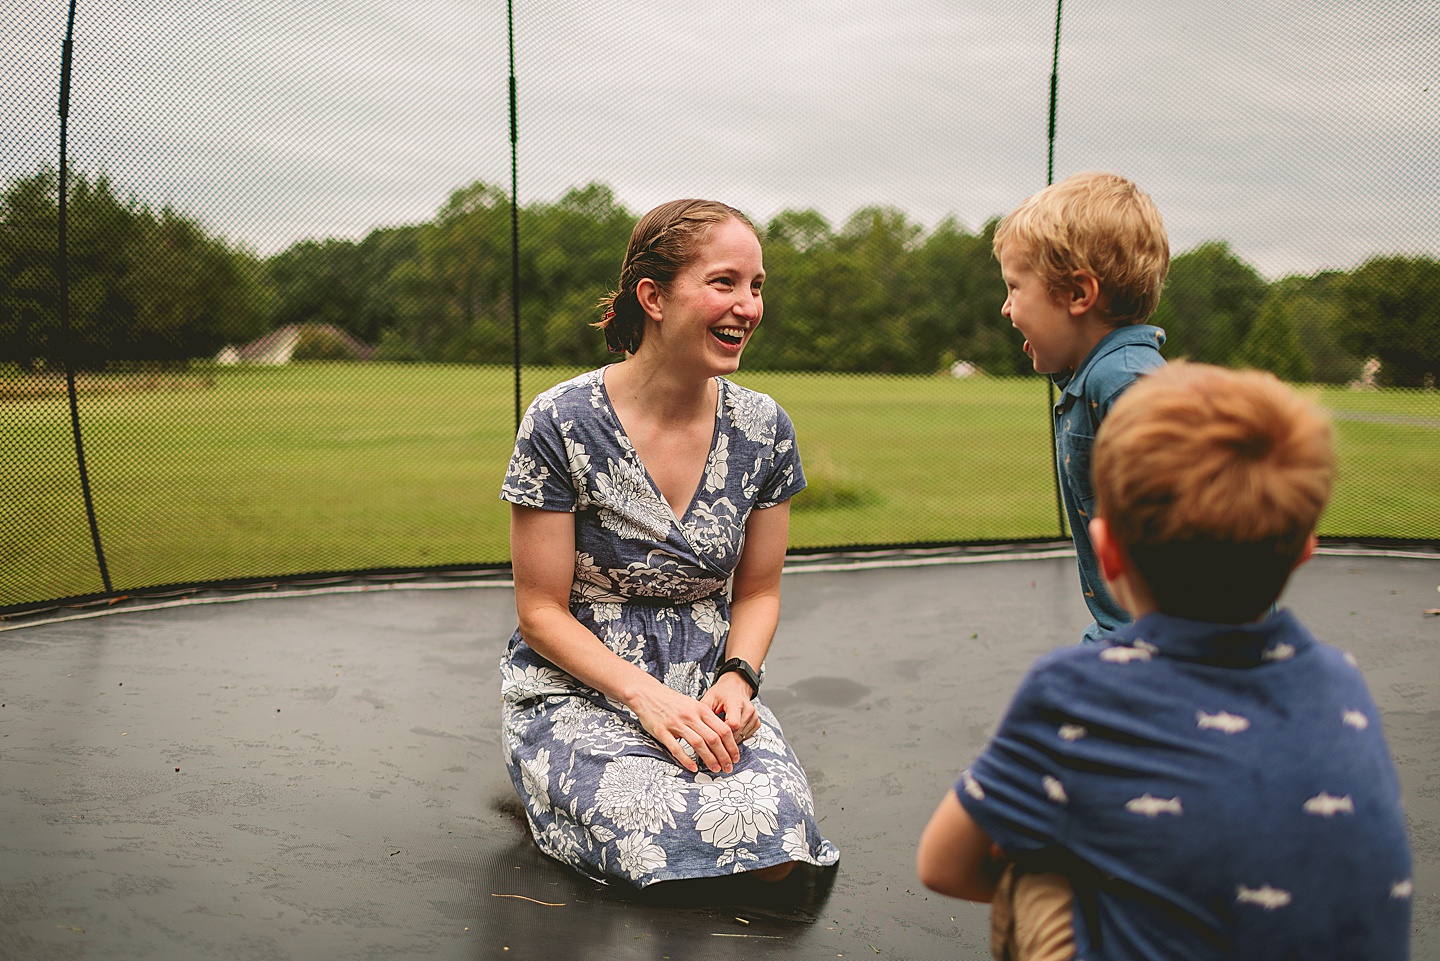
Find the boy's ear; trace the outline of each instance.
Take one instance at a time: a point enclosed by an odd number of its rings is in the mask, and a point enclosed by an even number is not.
[[[1077,317],[1089,312],[1099,305],[1101,292],[1098,278],[1088,271],[1080,270],[1072,273],[1070,279],[1070,290],[1068,308],[1070,314]]]
[[[1308,537],[1299,557],[1291,570],[1297,569],[1308,561],[1313,555],[1318,545],[1318,537],[1313,531]]]
[[[653,279],[647,277],[640,280],[636,286],[636,294],[637,300],[642,309],[651,320],[660,321],[664,318],[660,303],[660,289]]]
[[[1095,518],[1089,522],[1088,529],[1091,541],[1101,568],[1102,573],[1107,582],[1114,583],[1124,574],[1128,567],[1128,560],[1119,546],[1110,535],[1107,522],[1102,518]]]

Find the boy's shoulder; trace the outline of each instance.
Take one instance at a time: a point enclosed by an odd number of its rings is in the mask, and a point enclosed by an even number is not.
[[[1141,323],[1116,328],[1098,342],[1067,382],[1061,385],[1066,395],[1076,398],[1085,397],[1104,408],[1143,374],[1166,363],[1159,350],[1166,340],[1165,330],[1153,325]]]
[[[1154,612],[1099,640],[1061,648],[1040,657],[1031,668],[1032,677],[1059,680],[1067,679],[1082,686],[1092,684],[1096,675],[1112,675],[1117,678],[1153,679],[1154,671],[1168,664],[1204,664],[1224,668],[1247,668],[1313,656],[1339,670],[1356,673],[1353,663],[1343,653],[1318,641],[1290,611],[1282,609],[1255,623],[1237,625],[1195,621]],[[1145,671],[1132,670],[1143,664],[1151,667]],[[1116,668],[1132,668],[1128,674]]]

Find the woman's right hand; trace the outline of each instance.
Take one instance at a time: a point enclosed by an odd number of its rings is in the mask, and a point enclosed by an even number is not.
[[[665,686],[657,680],[634,698],[630,706],[642,725],[681,766],[692,773],[697,773],[701,763],[712,773],[730,773],[740,758],[739,746],[729,725],[702,702]]]
[[[574,573],[574,515],[511,505],[511,551],[517,611],[522,636],[535,651],[588,686],[632,708],[643,726],[683,768],[695,774],[702,763],[711,773],[730,773],[741,755],[730,726],[707,705],[670,688],[638,666],[614,654],[569,611],[569,596]]]

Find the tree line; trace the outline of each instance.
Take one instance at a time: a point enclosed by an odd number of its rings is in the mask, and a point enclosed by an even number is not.
[[[375,230],[362,240],[305,241],[264,259],[167,206],[157,209],[118,194],[106,177],[71,176],[68,196],[69,350],[74,364],[93,369],[133,362],[187,363],[288,324],[329,324],[377,346],[376,359],[396,362],[509,363],[513,356],[511,210],[506,191],[480,181],[456,191],[429,222]],[[896,209],[876,206],[859,210],[837,227],[813,210],[787,210],[761,225],[767,271],[765,327],[746,352],[748,369],[927,374],[964,360],[990,375],[1016,375],[1030,369],[1014,332],[999,314],[1004,290],[991,248],[994,220],[973,233],[951,218],[927,230]],[[1380,256],[1351,271],[1266,280],[1217,240],[1175,256],[1155,322],[1169,331],[1168,356],[1268,369],[1288,380],[1339,383],[1356,379],[1366,358],[1379,358],[1381,384],[1430,385],[1440,368],[1440,262],[1429,256]],[[522,356],[526,364],[587,365],[605,361],[603,338],[588,325],[598,317],[595,304],[614,282],[635,215],[606,186],[591,184],[518,210]],[[0,197],[0,361],[29,369],[62,363],[67,346],[59,326],[57,262],[58,179],[51,169],[13,180]]]

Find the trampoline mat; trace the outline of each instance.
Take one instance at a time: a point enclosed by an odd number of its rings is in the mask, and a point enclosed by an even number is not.
[[[989,909],[928,893],[916,880],[912,859],[919,832],[958,771],[982,748],[1028,664],[1050,648],[1074,642],[1088,618],[1078,596],[1073,557],[1033,555],[1016,559],[906,566],[812,565],[786,574],[781,625],[767,665],[766,701],[778,714],[812,781],[821,829],[842,851],[840,866],[758,900],[702,886],[666,901],[589,881],[537,853],[517,816],[499,745],[498,657],[514,623],[511,593],[505,587],[381,590],[186,606],[32,625],[0,635],[0,959],[69,959],[514,959],[987,958]],[[1423,613],[1440,605],[1440,557],[1329,553],[1300,570],[1285,599],[1321,638],[1356,655],[1379,705],[1401,776],[1415,858],[1414,958],[1440,958],[1440,619]]]

